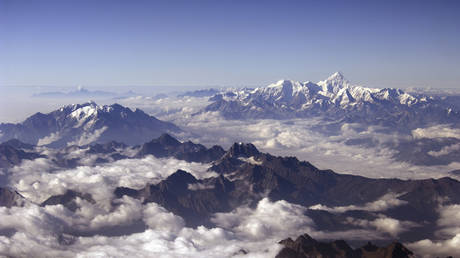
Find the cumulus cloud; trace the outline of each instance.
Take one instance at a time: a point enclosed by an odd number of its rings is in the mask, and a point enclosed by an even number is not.
[[[76,145],[80,146],[89,144],[96,141],[108,128],[107,126],[102,127],[102,128],[94,130],[94,132],[83,132],[83,133],[77,140],[70,142],[67,144],[68,146],[72,145]]]
[[[422,240],[412,243],[406,244],[409,249],[413,250],[422,257],[446,257],[451,256],[456,257],[460,255],[460,233],[451,238],[444,240],[437,241],[433,241],[428,239]]]
[[[451,238],[451,237],[455,238],[456,236],[460,234],[460,204],[446,205],[441,204],[438,209],[439,214],[439,218],[437,224],[440,229],[435,233],[442,238],[447,239]],[[460,253],[460,246],[457,251]]]
[[[306,233],[318,239],[335,239],[362,240],[368,241],[370,239],[383,239],[388,238],[381,234],[376,226],[371,227],[367,226],[362,229],[355,229],[340,231],[324,231],[316,227],[313,221],[309,217],[305,215],[307,208],[299,205],[292,204],[283,200],[272,202],[267,198],[263,198],[254,209],[246,206],[240,207],[228,213],[216,213],[211,220],[218,226],[231,231],[237,236],[241,238],[256,240],[271,238],[275,241],[289,237],[295,238],[299,235]],[[375,224],[381,226],[382,222],[376,220]],[[398,225],[408,226],[406,222]]]
[[[249,229],[217,228],[208,228],[201,226],[194,229],[185,227],[183,219],[171,213],[156,204],[150,204],[140,207],[137,200],[126,197],[120,200],[122,204],[119,208],[102,215],[84,217],[83,212],[73,216],[60,205],[41,207],[32,204],[26,207],[0,208],[0,214],[2,218],[0,222],[0,254],[12,256],[28,256],[32,254],[40,256],[72,257],[76,254],[83,257],[120,257],[124,256],[133,257],[144,257],[148,256],[165,257],[238,257],[248,253],[253,257],[274,257],[281,247],[276,244],[278,238],[249,237],[245,234],[241,234],[240,230],[246,230],[250,235],[254,232]],[[143,219],[148,228],[140,232],[122,236],[104,236],[97,234],[86,236],[72,236],[66,233],[66,228],[85,225],[88,229],[110,225],[114,226],[127,223],[133,219]],[[289,206],[288,203],[272,203],[265,201],[258,206],[268,208]],[[3,231],[10,228],[14,229],[10,234],[1,236]],[[285,214],[288,219],[290,210],[286,210]],[[282,229],[278,224],[276,228],[277,232]],[[134,210],[140,211],[133,215]],[[271,226],[279,223],[272,223]]]
[[[373,212],[384,211],[388,209],[402,205],[407,204],[407,201],[402,200],[398,199],[401,194],[391,193],[387,193],[379,199],[375,201],[367,203],[361,206],[354,205],[344,206],[333,207],[329,207],[319,204],[309,207],[309,209],[318,210],[323,210],[334,213],[343,213],[347,211],[356,210],[360,210]]]
[[[170,232],[178,232],[185,227],[185,223],[183,219],[179,216],[177,216],[160,206],[155,203],[150,203],[144,206],[143,213],[143,219],[146,224],[152,229],[159,231]]]
[[[441,228],[435,233],[439,236],[440,240],[435,241],[435,240],[426,239],[411,243],[408,243],[407,246],[412,249],[418,254],[422,255],[423,257],[448,256],[453,256],[455,257],[460,255],[460,204],[446,205],[440,204],[438,211],[440,216],[437,222],[438,227]]]
[[[346,223],[366,228],[371,227],[376,229],[381,232],[389,233],[392,237],[396,237],[402,232],[408,231],[411,228],[419,225],[415,223],[410,221],[402,221],[382,215],[378,215],[380,216],[374,220],[359,219],[348,217]]]
[[[25,161],[20,165],[10,169],[9,178],[9,184],[20,192],[22,195],[31,200],[38,203],[42,202],[52,195],[62,194],[68,189],[72,189],[84,193],[90,193],[97,202],[105,203],[110,206],[109,200],[111,199],[113,191],[116,187],[121,186],[139,189],[145,186],[146,183],[157,183],[176,171],[180,169],[190,172],[197,178],[206,178],[218,175],[216,173],[207,171],[209,164],[195,163],[190,163],[172,158],[165,158],[159,159],[152,156],[148,156],[141,159],[125,159],[92,167],[90,166],[82,166],[72,169],[66,169],[56,168],[54,164],[48,159],[41,158],[30,161]]]
[[[218,213],[212,218],[212,222],[221,227],[234,229],[236,233],[242,235],[257,239],[267,238],[276,235],[280,237],[280,233],[287,232],[295,236],[307,232],[312,231],[313,221],[308,217],[304,215],[306,208],[302,206],[291,204],[283,200],[274,202],[272,202],[267,198],[260,200],[255,210],[248,207],[241,207],[229,213]]]
[[[37,145],[40,146],[47,145],[60,139],[61,137],[59,133],[60,132],[54,132],[56,133],[51,133],[51,134],[45,137],[38,140]]]
[[[448,137],[452,138],[456,138],[460,139],[460,129],[454,128],[453,128],[449,125],[441,124],[443,125],[438,125],[426,128],[418,128],[412,131],[412,136],[415,138],[448,138]]]

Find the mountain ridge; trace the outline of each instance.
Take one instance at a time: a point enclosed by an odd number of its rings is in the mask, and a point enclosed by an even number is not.
[[[318,117],[323,117],[328,120],[333,120],[350,123],[359,122],[374,125],[380,125],[396,127],[400,129],[409,129],[432,124],[447,123],[460,124],[460,110],[449,104],[428,96],[414,96],[400,89],[390,88],[377,89],[351,84],[342,74],[337,72],[326,79],[317,83],[282,80],[264,87],[252,89],[240,89],[225,91],[210,98],[211,104],[205,107],[203,111],[219,111],[226,119],[280,119]],[[399,124],[404,123],[404,127]]]
[[[141,109],[132,110],[115,103],[111,105],[98,105],[92,101],[81,104],[73,104],[64,106],[49,113],[45,114],[39,112],[25,119],[22,123],[14,124],[9,123],[5,124],[0,124],[0,141],[6,141],[12,139],[17,139],[27,144],[42,145],[52,147],[61,147],[69,145],[85,145],[91,143],[102,143],[114,140],[122,142],[129,145],[134,145],[143,143],[166,132],[181,132],[180,128],[169,122],[165,122],[158,119],[145,113]]]

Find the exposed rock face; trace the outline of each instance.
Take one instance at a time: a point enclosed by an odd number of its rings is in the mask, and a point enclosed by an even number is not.
[[[179,171],[157,184],[150,184],[141,189],[117,188],[114,194],[118,197],[126,195],[148,202],[155,202],[185,219],[187,224],[193,226],[204,224],[211,225],[210,219],[215,212],[229,212],[242,205],[252,205],[261,200],[262,196],[268,197],[273,201],[282,200],[308,207],[320,204],[327,207],[348,206],[359,207],[376,201],[389,193],[394,193],[397,204],[380,210],[376,213],[365,209],[336,212],[318,209],[309,209],[307,213],[319,227],[333,230],[339,228],[346,230],[354,227],[343,222],[349,217],[358,216],[369,221],[377,219],[380,214],[402,221],[410,221],[418,225],[403,235],[405,241],[414,241],[423,237],[428,238],[432,236],[439,215],[437,209],[440,200],[448,200],[445,204],[460,203],[460,182],[450,178],[415,180],[383,179],[374,179],[350,175],[338,174],[330,170],[320,170],[308,162],[300,161],[294,157],[276,157],[269,154],[259,152],[252,144],[235,143],[221,158],[214,162],[211,169],[219,173],[219,177],[200,180],[185,171]],[[172,141],[168,146],[178,146],[182,144]]]
[[[42,156],[29,150],[32,146],[23,143],[17,140],[12,140],[7,142],[0,144],[0,168],[5,168],[14,166],[20,164],[24,160],[32,160]]]
[[[64,168],[73,168],[83,165],[99,164],[106,163],[129,158],[141,158],[148,155],[152,155],[158,158],[171,157],[189,162],[196,162],[207,163],[218,160],[226,153],[224,149],[219,146],[215,146],[208,148],[200,144],[196,144],[190,141],[180,142],[168,134],[163,134],[158,138],[154,139],[140,146],[132,147],[120,142],[112,141],[104,143],[96,143],[82,146],[74,145],[67,146],[52,152],[46,152],[48,156],[43,155],[32,145],[23,143],[16,139],[0,144],[0,168],[8,168],[18,165],[24,160],[32,160],[40,157],[47,158],[53,161],[56,166]],[[89,164],[85,159],[90,155],[95,155],[94,160]],[[81,153],[76,156],[72,153]]]
[[[54,205],[60,204],[72,211],[75,212],[79,207],[76,201],[77,198],[90,202],[90,203],[94,204],[95,202],[90,194],[84,194],[71,190],[67,190],[64,194],[60,195],[51,196],[41,204],[41,206]]]
[[[118,104],[100,106],[93,102],[89,102],[84,104],[68,105],[47,114],[37,113],[31,116],[21,123],[17,124],[0,124],[0,141],[5,141],[14,138],[26,143],[60,148],[69,145],[85,145],[93,143],[104,143],[115,140],[130,145],[135,145],[143,143],[166,132],[180,132],[179,128],[171,123],[159,120],[154,117],[149,115],[138,109],[134,111]]]
[[[194,144],[193,142],[189,141],[182,143],[172,137],[168,134],[163,134],[158,138],[146,143],[141,146],[141,148],[135,157],[143,157],[147,155],[152,155],[159,158],[166,157],[174,157],[178,159],[183,160],[190,162],[199,162],[206,163],[217,160],[222,157],[225,152],[220,146],[214,146],[208,149],[204,146],[200,144]]]
[[[439,231],[440,205],[460,204],[460,182],[450,178],[417,180],[375,179],[336,173],[330,170],[322,170],[305,161],[300,161],[294,157],[277,157],[259,151],[253,144],[235,143],[226,152],[220,147],[207,148],[201,145],[190,142],[181,142],[169,135],[165,134],[157,139],[143,145],[132,148],[120,143],[112,142],[87,146],[69,146],[53,153],[56,163],[61,162],[66,166],[80,165],[78,157],[92,155],[91,160],[97,158],[109,161],[116,160],[114,154],[122,158],[143,157],[147,155],[154,155],[158,157],[172,157],[199,162],[212,162],[210,169],[217,172],[218,176],[202,179],[195,178],[192,174],[182,170],[177,171],[158,183],[145,182],[146,186],[136,189],[117,187],[114,191],[114,197],[110,202],[115,210],[124,195],[140,200],[142,204],[154,202],[183,218],[188,226],[216,226],[214,219],[217,213],[231,212],[240,207],[254,208],[266,196],[272,201],[282,200],[305,207],[305,215],[312,219],[315,225],[321,230],[340,231],[367,229],[373,226],[362,226],[361,221],[367,225],[379,219],[390,219],[394,225],[407,225],[406,229],[393,233],[388,231],[376,231],[381,238],[397,238],[405,242],[411,242],[423,239],[436,239],[435,232]],[[68,190],[63,195],[50,196],[41,206],[61,204],[72,211],[77,211],[81,200],[97,205],[90,195],[72,190]],[[2,187],[1,205],[8,207],[20,205],[23,199],[18,193]],[[6,144],[0,144],[4,148],[23,155],[34,154],[39,148],[27,149],[17,142],[13,142],[19,149]],[[342,242],[334,242],[334,248],[345,254],[349,251]],[[136,233],[146,228],[142,221],[136,221]],[[4,159],[13,164],[20,162],[21,158]],[[119,232],[133,232],[129,225],[124,229],[113,234],[122,234]],[[104,228],[96,232],[99,233],[113,230]],[[360,251],[364,253],[373,246],[368,246]],[[75,160],[71,157],[73,152],[77,153]],[[391,199],[381,199],[389,194]],[[74,234],[83,234],[69,229]],[[305,237],[302,241],[313,241]],[[1,157],[17,157],[5,155]]]
[[[236,203],[233,200],[235,196],[242,193],[235,192],[234,184],[223,176],[203,180],[199,180],[189,173],[182,170],[178,170],[163,181],[155,185],[150,184],[143,188],[138,190],[122,187],[115,189],[115,195],[119,198],[125,195],[143,200],[144,203],[155,202],[172,212],[184,218],[189,226],[205,225],[209,224],[209,216],[214,213],[224,211],[229,211],[232,207],[236,207]]]
[[[0,187],[0,207],[5,207],[9,208],[15,206],[23,206],[25,202],[25,201],[24,197],[17,192],[8,188]]]
[[[322,257],[353,258],[400,258],[413,257],[413,253],[401,244],[402,243],[396,242],[392,243],[385,247],[378,247],[370,243],[360,248],[353,250],[344,240],[338,240],[331,242],[319,242],[312,238],[307,234],[305,234],[300,236],[294,241],[290,238],[278,242],[285,247],[277,254],[276,258],[299,258]]]

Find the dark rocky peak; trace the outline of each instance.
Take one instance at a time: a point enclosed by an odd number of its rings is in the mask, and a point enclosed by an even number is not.
[[[76,201],[77,198],[88,201],[90,203],[94,204],[95,202],[91,195],[87,193],[80,193],[76,191],[72,190],[67,190],[64,194],[51,196],[40,205],[43,206],[52,205],[56,205],[60,204],[72,211],[75,212],[79,207]]]
[[[181,150],[184,151],[197,152],[206,150],[206,147],[200,144],[196,144],[190,141],[185,141],[187,142],[182,143],[180,147]]]
[[[291,240],[293,239],[289,237],[289,238],[284,239],[278,242],[278,244],[279,244],[283,245],[287,247],[291,247],[294,246],[294,240]]]
[[[49,114],[44,114],[40,112],[38,112],[33,115],[27,118],[22,124],[25,126],[44,125],[49,122],[50,117],[51,118]]]
[[[23,206],[25,201],[24,197],[16,191],[8,188],[2,187],[0,187],[0,207],[5,207],[9,208],[15,206]]]
[[[142,145],[140,150],[137,155],[138,157],[142,157],[150,154],[155,156],[156,157],[164,157],[172,155],[175,151],[181,144],[180,142],[168,134],[163,134],[158,138],[154,139]]]
[[[115,103],[109,106],[115,111],[128,111],[132,113],[131,109],[123,106],[117,103]]]
[[[225,150],[220,146],[219,145],[215,145],[213,146],[208,150],[211,151],[213,153],[217,154],[215,155],[220,155],[220,157],[224,155],[225,154]]]
[[[21,149],[18,149],[8,144],[0,144],[0,168],[13,167],[11,166],[19,165],[24,159],[31,160],[38,158],[43,156],[33,152],[27,152]]]
[[[204,146],[200,144],[196,144],[190,141],[182,143],[173,137],[168,134],[163,134],[158,138],[146,143],[142,145],[139,151],[136,155],[136,157],[143,157],[147,155],[152,155],[159,158],[164,157],[172,157],[190,162],[199,162],[206,163],[211,162],[217,160],[222,157],[225,152],[222,148],[218,146],[214,146],[210,149],[208,149]]]
[[[405,247],[405,246],[398,242],[394,242],[384,247],[379,247],[369,242],[364,246],[355,250],[355,256],[358,257],[391,257],[398,258],[413,257],[414,253]]]
[[[317,241],[309,236],[308,234],[304,234],[294,241],[290,238],[278,242],[285,247],[277,254],[276,258],[298,258],[321,257],[332,257],[355,258],[359,258],[364,257],[368,258],[375,257],[388,257],[401,258],[412,257],[414,254],[400,243],[395,242],[385,247],[379,247],[370,243],[360,248],[353,250],[345,241],[341,240],[330,242],[323,242]]]
[[[196,183],[198,180],[191,174],[183,170],[179,170],[181,169],[178,170],[169,176],[164,180],[164,182],[172,185],[175,187],[187,186],[189,184]]]
[[[239,157],[244,157],[248,158],[252,156],[256,156],[260,153],[256,147],[253,144],[249,143],[243,143],[239,142],[241,143],[234,143],[228,151],[227,150],[226,156],[238,158]]]
[[[318,243],[317,241],[307,234],[304,234],[300,236],[295,240],[294,244],[299,245],[314,245]]]
[[[180,142],[176,139],[170,135],[166,133],[164,133],[157,139],[160,144],[167,146],[177,146],[181,145],[181,142]]]
[[[126,187],[117,187],[114,192],[116,198],[122,198],[124,195],[135,198],[138,198],[139,190],[134,189]],[[150,186],[151,185],[147,185],[146,188],[149,188]]]

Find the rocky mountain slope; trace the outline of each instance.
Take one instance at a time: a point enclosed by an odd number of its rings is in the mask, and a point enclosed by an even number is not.
[[[304,161],[300,161],[293,157],[276,157],[265,153],[261,153],[251,144],[236,143],[209,169],[220,173],[219,177],[199,180],[185,171],[179,170],[158,184],[148,184],[143,189],[116,188],[115,195],[120,198],[125,195],[143,200],[144,203],[155,202],[183,218],[190,226],[205,225],[212,225],[212,215],[217,212],[228,212],[244,204],[255,204],[265,196],[274,201],[281,200],[311,208],[308,213],[319,226],[326,227],[360,228],[355,225],[344,223],[348,217],[359,215],[360,219],[372,221],[382,216],[401,221],[411,221],[414,226],[411,230],[401,234],[404,240],[416,240],[422,237],[432,237],[438,215],[439,200],[444,199],[446,205],[460,203],[460,182],[449,178],[417,180],[382,179],[372,179],[358,176],[338,174],[330,170],[321,170]],[[360,208],[375,202],[389,203],[378,210]],[[350,207],[342,212],[336,212],[325,207]]]
[[[253,144],[235,143],[226,151],[217,146],[209,148],[187,141],[182,143],[169,135],[165,134],[140,146],[131,147],[115,142],[85,146],[71,146],[50,152],[44,158],[54,160],[54,169],[83,166],[85,171],[90,171],[92,166],[98,166],[116,160],[132,160],[132,165],[152,155],[158,158],[171,158],[208,164],[208,176],[198,177],[182,169],[153,182],[146,180],[144,187],[129,187],[118,184],[104,191],[108,192],[109,199],[103,204],[93,195],[77,185],[69,186],[63,193],[46,197],[39,204],[45,209],[54,209],[60,204],[67,214],[80,214],[89,208],[99,210],[102,204],[109,211],[115,211],[121,207],[120,203],[136,201],[138,206],[131,207],[133,214],[137,214],[135,210],[154,204],[183,219],[186,226],[194,228],[203,225],[210,228],[218,227],[217,214],[232,214],[241,209],[257,209],[261,201],[283,202],[302,207],[302,216],[307,216],[315,226],[315,230],[326,232],[362,232],[366,229],[374,228],[379,232],[368,240],[390,241],[396,239],[403,242],[413,242],[425,239],[438,239],[445,228],[439,222],[443,215],[444,206],[454,211],[460,203],[460,182],[450,178],[416,180],[378,179],[337,173],[331,170],[320,170],[307,161],[301,161],[294,157],[280,157],[261,152]],[[120,228],[115,225],[95,229],[90,232],[68,226],[63,232],[74,236],[97,234],[110,236],[143,232],[148,226],[138,217],[133,217]],[[22,204],[16,201],[25,199],[19,193],[6,187],[1,190],[1,205],[9,207]],[[38,152],[39,148],[13,141],[7,147],[17,151],[27,151],[31,154],[42,155]],[[311,250],[321,253],[321,246],[340,248],[334,251],[341,252],[346,249],[355,255],[356,250],[348,249],[342,242],[331,245],[320,244]],[[377,253],[387,254],[387,250],[403,249],[394,245],[383,249],[375,249]],[[82,156],[96,161],[92,165],[78,158]],[[8,176],[11,167],[4,167],[4,175]],[[304,247],[294,247],[295,250],[303,250],[309,254]],[[287,241],[293,246],[297,245]]]
[[[149,115],[138,109],[134,111],[118,104],[98,106],[94,101],[81,104],[76,104],[68,105],[47,114],[37,113],[31,116],[21,123],[17,124],[0,124],[0,142],[12,139],[17,139],[25,143],[43,146],[56,147],[62,147],[70,145],[86,145],[92,143],[103,143],[115,140],[130,145],[134,145],[143,143],[166,132],[180,132],[179,128],[171,123],[159,120],[154,117]]]
[[[276,258],[297,258],[320,257],[352,258],[403,258],[414,257],[412,252],[398,242],[394,242],[384,247],[379,247],[369,242],[368,244],[356,249],[352,249],[344,240],[337,240],[329,243],[316,241],[307,234],[305,234],[298,237],[295,241],[290,238],[285,239],[279,242],[279,243],[285,247],[277,254]]]

